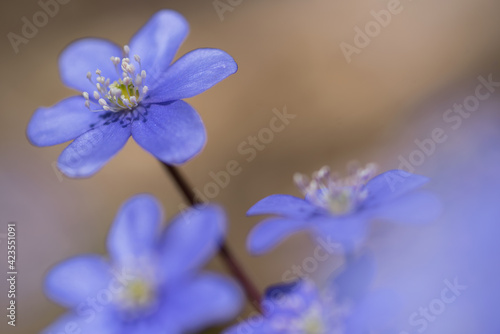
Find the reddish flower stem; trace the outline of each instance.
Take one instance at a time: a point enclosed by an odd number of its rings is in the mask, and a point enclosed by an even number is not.
[[[249,278],[230,250],[226,243],[222,242],[220,246],[219,254],[224,262],[235,278],[239,281],[243,288],[248,299],[252,305],[257,311],[261,312],[261,296],[258,290]],[[202,203],[196,196],[192,188],[177,168],[168,164],[161,162],[165,169],[173,179],[187,201],[192,206]]]

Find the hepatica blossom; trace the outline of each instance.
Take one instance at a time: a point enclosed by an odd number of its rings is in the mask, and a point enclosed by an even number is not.
[[[392,294],[380,293],[374,294],[358,303],[341,305],[336,302],[335,294],[327,290],[321,291],[311,281],[305,280],[273,287],[268,290],[262,304],[263,310],[263,315],[254,316],[227,330],[224,334],[361,334],[372,333],[368,330],[383,328],[394,309],[394,299]]]
[[[331,299],[323,298],[314,284],[310,281],[306,280],[272,287],[267,290],[265,297],[262,303],[263,315],[255,316],[235,326],[223,334],[332,334],[340,334],[339,330],[341,314],[340,310],[329,306]]]
[[[242,298],[239,288],[230,280],[216,274],[199,272],[199,268],[217,252],[225,232],[225,216],[221,209],[215,206],[206,206],[187,210],[173,220],[164,232],[160,234],[161,210],[155,199],[147,195],[138,195],[129,200],[120,210],[111,228],[107,242],[110,259],[95,255],[83,255],[68,260],[54,267],[47,276],[45,286],[47,294],[52,300],[72,310],[45,330],[43,334],[73,333],[96,334],[182,333],[199,330],[207,326],[232,319],[239,310]]]
[[[399,305],[399,299],[393,291],[385,290],[369,291],[375,274],[375,264],[372,254],[364,253],[359,256],[351,258],[344,266],[332,274],[325,287],[321,289],[311,281],[307,279],[275,286],[268,289],[262,304],[263,314],[251,317],[228,330],[223,334],[356,334],[379,333],[386,333],[392,319],[396,316]]]
[[[196,111],[187,103],[181,100],[201,93],[237,71],[237,66],[231,56],[219,49],[198,49],[188,53],[172,64],[172,60],[188,33],[188,24],[181,15],[172,11],[164,10],[155,14],[145,26],[137,32],[128,45],[122,48],[104,39],[92,38],[81,39],[68,46],[62,53],[59,60],[61,78],[66,85],[81,92],[81,96],[70,97],[49,108],[39,108],[32,117],[27,129],[28,138],[36,146],[50,146],[74,140],[62,153],[58,160],[58,167],[69,177],[86,177],[95,173],[124,146],[130,136],[143,148],[165,163],[172,164],[182,164],[200,152],[206,141],[205,127]]]
[[[424,223],[436,218],[439,212],[439,202],[434,195],[418,189],[429,181],[426,177],[405,172],[401,170],[391,170],[375,177],[375,166],[371,164],[364,168],[351,168],[349,176],[343,179],[326,167],[313,174],[312,178],[299,174],[294,175],[295,183],[304,195],[304,199],[293,196],[278,194],[267,197],[258,202],[248,211],[247,215],[273,215],[278,216],[264,220],[253,229],[248,240],[248,249],[255,254],[265,253],[292,234],[301,231],[310,231],[319,237],[329,237],[332,241],[343,245],[346,251],[352,250],[366,235],[368,222],[374,220],[384,220],[403,223]]]

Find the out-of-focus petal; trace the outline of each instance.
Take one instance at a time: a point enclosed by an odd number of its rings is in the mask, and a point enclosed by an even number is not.
[[[76,312],[70,312],[60,317],[53,323],[40,333],[43,334],[60,334],[64,333],[95,334],[95,333],[104,334],[115,334],[120,332],[120,325],[116,318],[115,320],[112,315],[100,308],[98,312],[89,305]]]
[[[119,211],[108,235],[107,244],[110,255],[114,262],[123,265],[133,265],[138,259],[151,257],[154,256],[160,234],[160,227],[162,215],[162,211],[158,202],[153,196],[147,195],[137,195],[128,200]]]
[[[294,233],[307,229],[309,225],[306,221],[283,218],[271,218],[263,221],[253,228],[248,237],[247,242],[247,247],[250,253],[257,255],[265,254]]]
[[[263,199],[258,202],[248,210],[247,215],[251,216],[256,215],[272,214],[292,218],[304,218],[309,216],[318,210],[316,207],[305,200],[291,195],[275,194],[276,195],[271,195]]]
[[[390,201],[400,196],[417,189],[429,182],[429,178],[416,174],[412,174],[402,170],[390,170],[375,177],[367,183],[366,188],[368,192],[368,197],[364,202],[363,207],[368,207],[378,205],[381,203]]]
[[[167,228],[161,241],[160,248],[161,256],[160,260],[163,273],[166,280],[171,280],[197,270],[207,262],[219,249],[225,235],[226,227],[226,219],[224,211],[220,207],[213,205],[207,206],[199,206],[188,209],[176,216]]]
[[[113,282],[113,277],[108,263],[101,257],[94,255],[84,255],[75,257],[60,263],[50,270],[45,280],[45,291],[48,297],[60,304],[69,307],[74,307],[86,302],[88,297],[95,297],[100,290],[108,289]]]
[[[320,216],[311,221],[311,224],[316,234],[317,241],[327,242],[341,246],[343,251],[349,252],[355,249],[356,246],[366,237],[367,231],[367,223],[368,223],[364,214],[355,214],[357,215],[352,215],[337,217]],[[341,249],[339,246],[339,252]]]
[[[200,330],[212,325],[224,323],[233,319],[239,312],[243,304],[243,296],[239,287],[230,279],[214,274],[202,274],[191,279],[186,280],[180,286],[176,288],[177,293],[172,293],[167,301],[175,311],[175,317],[179,322],[185,331],[195,331]]]
[[[441,203],[437,196],[427,191],[416,191],[402,196],[394,200],[369,209],[366,213],[373,218],[396,223],[413,224],[422,224],[431,222],[437,218],[441,212]]]

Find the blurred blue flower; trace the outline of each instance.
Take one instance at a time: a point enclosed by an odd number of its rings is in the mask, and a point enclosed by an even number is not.
[[[396,294],[389,290],[368,291],[375,275],[375,264],[373,256],[367,252],[355,257],[350,257],[343,266],[335,271],[327,282],[325,288],[321,289],[310,280],[306,279],[291,283],[278,285],[267,289],[262,305],[263,314],[252,316],[228,330],[223,334],[351,334],[386,333],[390,327],[392,318],[397,314],[400,301]]]
[[[276,286],[269,288],[266,292],[265,297],[262,303],[263,315],[259,315],[252,317],[228,330],[224,334],[301,334],[305,333],[318,334],[336,334],[339,327],[340,311],[341,310],[331,307],[329,298],[322,298],[320,293],[313,282],[306,280]]]
[[[206,141],[205,128],[199,115],[189,104],[181,100],[201,93],[237,71],[237,65],[231,56],[218,49],[198,49],[190,52],[171,64],[178,49],[188,34],[188,22],[175,11],[164,10],[155,14],[145,26],[130,40],[130,44],[122,49],[115,44],[104,39],[92,38],[81,39],[68,46],[61,54],[59,64],[62,81],[69,87],[81,91],[83,96],[70,97],[49,108],[40,108],[36,110],[27,128],[27,135],[32,144],[39,146],[52,146],[75,139],[62,153],[58,160],[58,166],[68,177],[87,177],[97,172],[125,145],[130,136],[143,148],[165,163],[172,164],[181,164],[192,158],[202,150]]]
[[[48,274],[45,283],[46,293],[52,300],[72,310],[45,330],[43,334],[70,333],[94,334],[165,333],[173,334],[199,330],[210,325],[230,320],[237,314],[242,302],[241,290],[231,280],[211,273],[199,273],[200,269],[218,250],[225,233],[225,216],[222,210],[214,205],[189,209],[174,219],[164,232],[160,233],[162,211],[155,199],[147,195],[138,195],[126,202],[119,212],[111,228],[107,241],[107,247],[110,255],[109,259],[94,255],[82,255],[58,264]]]
[[[264,220],[253,229],[248,238],[248,249],[254,254],[265,253],[289,236],[300,231],[310,231],[319,237],[328,239],[343,246],[345,251],[351,251],[366,235],[368,222],[376,219],[406,223],[424,223],[436,218],[440,211],[440,203],[433,194],[417,189],[428,182],[428,178],[398,170],[391,170],[375,177],[375,167],[371,164],[364,168],[354,167],[347,178],[341,179],[326,167],[313,174],[312,179],[297,173],[294,178],[297,185],[306,197],[303,199],[289,195],[276,194],[266,197],[249,209],[246,215],[262,215],[269,214],[278,216]]]
[[[385,327],[395,310],[395,300],[393,294],[381,293],[373,294],[356,304],[347,304],[341,305],[336,302],[334,294],[327,290],[321,291],[310,281],[305,280],[289,284],[278,285],[267,290],[263,304],[264,314],[251,317],[229,329],[223,334],[363,334],[372,333],[373,328],[379,330]]]

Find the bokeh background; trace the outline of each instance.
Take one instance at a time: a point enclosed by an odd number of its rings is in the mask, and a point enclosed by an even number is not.
[[[245,250],[245,237],[258,219],[245,217],[246,210],[260,198],[273,193],[298,194],[291,179],[295,171],[310,173],[326,164],[343,171],[348,161],[377,162],[382,170],[398,167],[400,155],[407,158],[416,147],[414,140],[428,138],[435,127],[443,128],[449,138],[415,171],[433,177],[431,188],[443,197],[443,216],[432,225],[419,227],[399,225],[375,224],[368,246],[377,258],[378,271],[374,287],[390,287],[402,296],[401,314],[394,314],[394,333],[415,331],[407,317],[439,296],[445,280],[457,277],[468,289],[424,330],[428,333],[500,333],[497,302],[500,298],[498,256],[500,181],[500,94],[491,97],[455,131],[442,118],[445,111],[474,92],[479,75],[500,79],[500,2],[493,0],[401,0],[403,10],[348,63],[339,46],[343,42],[353,44],[356,26],[363,28],[373,18],[370,12],[387,8],[388,1],[292,0],[233,1],[232,9],[219,16],[212,1],[72,0],[60,6],[59,12],[15,53],[6,35],[10,32],[21,34],[22,16],[30,19],[40,8],[36,0],[1,2],[2,62],[0,98],[0,233],[5,233],[5,223],[15,221],[18,227],[18,319],[16,328],[8,327],[2,314],[1,333],[37,333],[64,311],[43,296],[42,279],[52,265],[75,254],[93,252],[104,253],[105,235],[120,204],[134,194],[146,192],[156,195],[164,205],[167,218],[177,213],[183,200],[156,160],[132,141],[92,179],[74,180],[63,177],[54,166],[63,145],[46,148],[32,147],[25,137],[25,128],[34,110],[74,94],[59,81],[57,61],[59,53],[74,39],[90,36],[105,37],[123,45],[158,9],[173,8],[185,15],[191,25],[191,34],[177,56],[199,47],[219,47],[232,55],[240,66],[239,72],[205,93],[188,101],[201,113],[208,132],[208,143],[203,153],[181,168],[198,190],[212,180],[209,173],[224,170],[228,161],[237,160],[243,169],[213,200],[225,206],[231,221],[228,242],[260,289],[280,281],[283,273],[312,254],[314,246],[305,234],[293,237],[265,257],[251,257]],[[284,109],[297,116],[249,163],[237,147],[269,125],[274,109]],[[343,259],[333,256],[311,275],[320,281],[341,265]],[[7,287],[4,279],[0,280],[0,308],[5,311]],[[209,268],[224,271],[223,264],[215,258]],[[6,256],[0,256],[1,272],[6,272]],[[1,243],[1,254],[6,254],[5,243]]]

